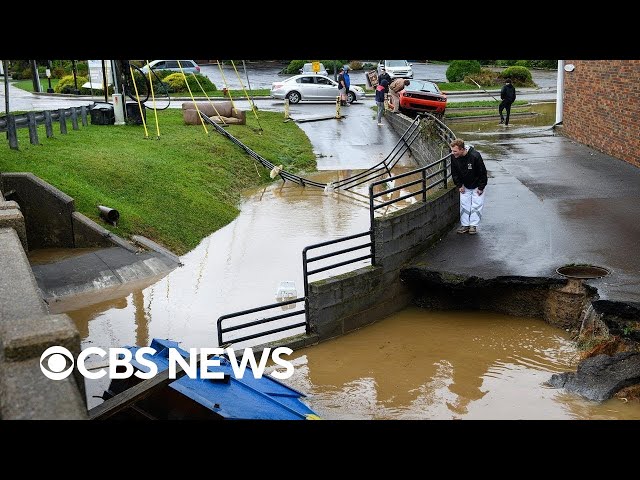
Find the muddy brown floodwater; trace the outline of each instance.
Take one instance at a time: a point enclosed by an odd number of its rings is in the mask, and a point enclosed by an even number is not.
[[[305,401],[322,417],[329,419],[640,419],[640,405],[613,399],[599,404],[542,385],[552,374],[575,369],[577,359],[575,347],[568,334],[538,319],[515,317],[487,312],[436,312],[410,307],[382,321],[342,337],[294,352],[292,356],[296,372],[286,383],[310,395]]]

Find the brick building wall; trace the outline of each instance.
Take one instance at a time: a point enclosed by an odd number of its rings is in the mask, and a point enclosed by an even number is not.
[[[640,168],[640,60],[566,60],[565,64],[575,64],[574,72],[564,72],[563,133],[569,137],[609,155],[615,156]]]

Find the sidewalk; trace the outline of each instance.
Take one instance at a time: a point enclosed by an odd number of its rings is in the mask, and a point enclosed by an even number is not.
[[[629,302],[640,302],[640,195],[640,169],[571,140],[548,129],[515,127],[488,137],[465,138],[482,153],[489,175],[483,217],[476,235],[461,235],[452,230],[433,248],[411,263],[422,268],[489,279],[498,276],[560,277],[555,271],[558,267],[569,264],[591,264],[612,270],[609,276],[584,282],[598,289],[601,299]]]

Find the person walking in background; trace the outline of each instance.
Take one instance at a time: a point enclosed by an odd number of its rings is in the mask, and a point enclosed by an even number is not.
[[[400,99],[399,92],[403,90],[405,86],[409,85],[410,81],[408,79],[396,78],[389,86],[389,94],[392,101],[392,111],[395,113],[399,111],[400,104],[399,106]]]
[[[347,92],[345,80],[344,75],[344,69],[342,66],[339,71],[338,78],[338,85],[340,97],[340,105],[345,107],[346,103],[346,97],[347,99],[346,92]]]
[[[503,125],[508,126],[509,122],[511,106],[516,98],[516,94],[515,87],[513,86],[510,78],[505,79],[505,85],[502,87],[500,95],[502,100],[499,106],[500,124],[505,124]],[[506,120],[502,113],[506,108]]]
[[[384,111],[385,89],[388,88],[388,82],[385,78],[376,86],[375,99],[377,107],[377,121],[378,126],[382,126],[382,122],[381,122]]]
[[[456,232],[462,234],[467,233],[476,235],[478,226],[482,217],[482,211],[485,197],[484,193],[488,180],[486,168],[481,155],[470,145],[466,147],[463,139],[455,139],[450,145],[452,155],[451,164],[452,179],[460,194],[460,216],[461,226]]]

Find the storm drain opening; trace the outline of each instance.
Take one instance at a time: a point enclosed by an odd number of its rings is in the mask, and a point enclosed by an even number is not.
[[[607,268],[591,265],[584,264],[582,265],[566,265],[556,269],[557,273],[567,278],[576,279],[591,279],[604,277],[612,273]]]

